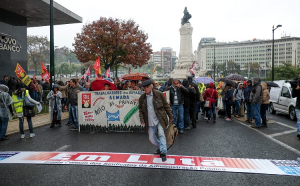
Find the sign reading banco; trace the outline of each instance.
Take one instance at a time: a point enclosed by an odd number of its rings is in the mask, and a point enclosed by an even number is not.
[[[15,52],[20,52],[21,48],[22,48],[21,45],[17,45],[17,43],[16,39],[10,37],[4,36],[0,36],[0,50],[3,50]]]

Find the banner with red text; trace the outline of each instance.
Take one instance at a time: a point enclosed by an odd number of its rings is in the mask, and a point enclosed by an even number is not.
[[[102,91],[79,92],[78,97],[78,120],[80,129],[79,132],[86,131],[112,131],[135,132],[144,131],[144,125],[141,125],[139,116],[138,101],[140,97],[144,92],[140,91],[132,90],[106,90]],[[169,91],[163,93],[169,103]]]
[[[300,176],[300,160],[278,160],[258,159],[236,158],[209,157],[193,156],[169,155],[168,154],[167,159],[164,163],[158,155],[144,154],[122,153],[92,152],[37,152],[27,151],[25,152],[0,152],[0,164],[32,164],[65,165],[83,165],[108,166],[138,168],[148,168],[185,170],[202,171],[245,173],[267,174],[280,175]]]

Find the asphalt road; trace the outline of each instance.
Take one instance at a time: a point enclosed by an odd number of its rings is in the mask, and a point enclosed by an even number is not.
[[[236,173],[180,170],[152,169],[96,166],[58,165],[5,164],[0,164],[0,185],[82,185],[192,185],[241,185],[245,186],[250,185],[283,185],[287,186],[292,185],[300,185],[300,178],[291,176]],[[169,150],[168,154],[177,155],[203,156],[214,157],[249,158],[287,160],[295,160],[300,155],[279,144],[275,141],[271,139],[270,135],[277,134],[293,129],[279,124],[269,125],[269,128],[256,130],[235,121],[227,122],[222,119],[218,118],[216,124],[211,123],[207,123],[201,118],[198,122],[196,129],[186,131],[176,139],[174,146]],[[69,131],[67,126],[51,129],[47,126],[34,129],[36,137],[32,138],[28,138],[28,131],[26,131],[26,138],[21,140],[19,134],[12,135],[9,140],[0,143],[0,151],[55,151],[63,148],[64,151],[89,152],[111,152],[152,154],[156,149],[150,144],[146,133],[80,133]],[[273,138],[284,138],[277,141],[288,143],[300,152],[300,141],[296,137],[296,132],[283,135],[276,136]],[[281,115],[268,115],[269,118],[290,126],[295,127],[296,123]]]

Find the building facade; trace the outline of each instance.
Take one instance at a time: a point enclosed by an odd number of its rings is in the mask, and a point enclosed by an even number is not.
[[[152,57],[151,57],[155,67],[155,65],[161,66],[165,73],[169,73],[173,70],[175,65],[175,61],[178,59],[176,55],[176,52],[170,47],[162,47],[160,51],[154,52],[153,51]]]
[[[266,71],[271,69],[272,61],[272,40],[261,40],[255,39],[246,41],[236,42],[238,41],[228,42],[216,42],[215,38],[202,38],[199,43],[197,53],[197,62],[201,69],[211,71],[214,67],[214,55],[215,57],[215,65],[220,64],[232,61],[239,65],[241,69],[239,70],[245,70],[245,65],[251,63],[259,63],[261,69]],[[289,63],[295,66],[300,66],[300,37],[291,37],[287,36],[279,39],[274,39],[274,66],[277,67],[281,66],[285,63]]]

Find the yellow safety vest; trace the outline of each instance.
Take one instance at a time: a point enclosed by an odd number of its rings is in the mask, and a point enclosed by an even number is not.
[[[16,113],[22,113],[23,111],[23,103],[24,99],[22,97],[20,98],[16,96],[18,95],[12,94],[12,99],[14,100],[14,104],[13,105]],[[27,97],[29,93],[28,94],[28,90],[26,90],[25,95]]]
[[[203,90],[204,92],[206,88],[203,83],[200,83],[199,86],[199,92],[202,93],[203,93]],[[201,87],[201,85],[202,85],[202,86]]]

